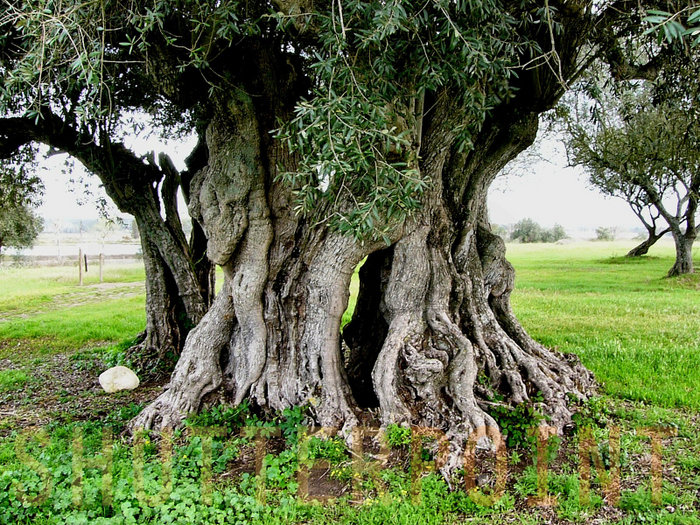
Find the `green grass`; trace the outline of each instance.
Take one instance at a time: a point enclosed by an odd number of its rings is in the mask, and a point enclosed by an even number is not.
[[[646,401],[668,407],[684,407],[700,409],[700,302],[700,274],[674,280],[663,277],[673,263],[673,247],[668,245],[655,246],[648,256],[635,260],[620,258],[632,244],[619,243],[584,243],[568,245],[508,245],[507,256],[516,269],[516,289],[512,296],[514,311],[530,334],[545,345],[567,352],[576,352],[603,385],[607,393],[626,399]]]
[[[591,507],[580,505],[574,437],[550,476],[549,490],[560,497],[556,509],[528,508],[524,501],[537,487],[531,453],[524,449],[513,450],[510,481],[504,498],[493,508],[480,506],[461,490],[451,491],[435,473],[423,477],[420,504],[410,501],[410,476],[402,466],[382,470],[383,489],[368,475],[361,479],[362,504],[349,494],[332,504],[309,504],[297,498],[298,441],[289,441],[304,413],[297,407],[267,422],[239,408],[214,409],[190,420],[229,429],[228,435],[215,438],[213,447],[214,501],[204,504],[201,493],[202,441],[182,433],[174,448],[172,496],[156,506],[139,502],[135,492],[134,449],[127,440],[116,437],[113,447],[113,506],[101,506],[101,472],[87,467],[82,507],[72,505],[72,448],[74,432],[84,433],[85,459],[99,458],[102,425],[112,425],[117,435],[146,401],[112,406],[86,418],[86,408],[75,402],[65,418],[52,420],[45,443],[29,440],[28,453],[48,470],[40,471],[22,453],[17,427],[0,425],[0,523],[60,524],[64,523],[139,524],[184,523],[426,524],[453,523],[617,523],[700,524],[697,514],[700,485],[700,388],[700,275],[677,279],[663,278],[673,262],[673,249],[667,245],[654,247],[649,256],[633,261],[622,257],[632,244],[619,242],[554,245],[509,245],[507,255],[516,269],[516,289],[512,296],[514,311],[529,332],[545,345],[578,354],[602,384],[605,397],[591,401],[581,412],[589,421],[606,421],[595,431],[602,444],[607,437],[605,425],[613,422],[622,428],[623,486],[621,508],[607,515],[596,485]],[[0,359],[12,360],[13,368],[0,371],[0,402],[25,397],[10,410],[33,409],[33,368],[67,353],[73,356],[61,366],[84,369],[103,354],[102,344],[128,340],[144,327],[143,269],[134,266],[106,278],[115,286],[96,286],[93,280],[78,288],[74,268],[0,269]],[[665,441],[664,459],[666,471],[662,507],[652,506],[649,491],[649,442],[636,429],[657,425],[676,427],[679,437]],[[255,458],[254,443],[238,429],[247,416],[246,424],[262,429],[275,428],[288,438],[282,450],[266,456],[267,473],[259,478],[240,472],[241,458]],[[331,463],[329,474],[351,479],[350,456],[338,439],[311,448]],[[151,495],[161,490],[155,440],[146,446],[146,489]],[[42,471],[52,479],[51,497],[38,505],[22,505],[18,480],[32,496],[40,491]],[[68,386],[54,400],[46,395],[42,400],[61,415],[70,401],[80,399]],[[388,429],[393,450],[407,449],[405,428]],[[349,321],[359,285],[356,272],[351,283],[351,297],[343,322]],[[80,401],[109,407],[109,396],[92,394]],[[268,490],[268,504],[259,503],[260,486]]]
[[[71,266],[53,267],[0,268],[0,358],[11,358],[15,360],[22,356],[47,355],[73,350],[95,343],[115,343],[131,338],[143,329],[145,322],[145,294],[143,285],[144,273],[143,264],[138,264],[105,266],[103,284],[99,284],[97,272],[95,268],[85,276],[83,287],[78,285],[77,267]]]
[[[142,330],[145,324],[145,298],[140,296],[125,298],[115,298],[102,303],[76,306],[62,310],[36,314],[27,318],[16,318],[0,323],[0,358],[9,358],[18,357],[12,341],[21,341],[29,347],[22,350],[28,354],[34,352],[40,355],[53,354],[83,347],[89,344],[109,342],[115,343],[133,337]]]
[[[78,286],[78,272],[77,265],[72,266],[38,267],[0,267],[0,311],[4,315],[26,312],[33,309],[50,306],[62,298],[66,298],[76,301],[94,294],[95,288],[99,286],[99,275],[96,267],[92,267],[89,272],[84,274],[83,287]],[[143,283],[144,277],[144,269],[141,263],[122,265],[111,265],[107,262],[103,273],[104,283],[131,283],[136,284]]]
[[[12,391],[21,389],[25,386],[29,379],[28,373],[24,370],[9,369],[11,370],[0,370],[0,393]]]

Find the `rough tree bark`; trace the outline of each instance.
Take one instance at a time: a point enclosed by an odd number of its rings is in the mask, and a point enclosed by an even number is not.
[[[678,199],[675,212],[669,211],[657,189],[649,184],[645,184],[643,188],[653,205],[668,224],[674,240],[676,256],[674,264],[666,276],[671,277],[693,273],[694,269],[692,254],[693,245],[698,233],[698,227],[696,223],[696,216],[700,200],[698,193],[700,186],[700,176],[692,176],[687,191],[687,196]]]
[[[199,407],[202,396],[223,383],[237,402],[248,396],[261,405],[277,409],[307,403],[314,405],[319,421],[332,426],[356,423],[354,404],[344,373],[340,351],[340,321],[347,304],[350,278],[357,264],[379,244],[375,243],[360,244],[347,237],[323,228],[311,228],[296,217],[292,207],[292,194],[284,184],[274,182],[276,166],[281,162],[293,162],[275,142],[262,153],[265,136],[261,133],[251,100],[242,94],[239,99],[228,104],[226,115],[214,119],[206,133],[211,162],[192,180],[192,190],[199,198],[191,203],[191,214],[199,217],[207,233],[209,257],[224,268],[225,283],[211,310],[189,336],[169,388],[133,422],[134,426],[170,426],[179,424],[188,411]],[[218,348],[211,349],[214,339]]]
[[[672,229],[675,246],[676,258],[673,267],[669,270],[668,275],[670,277],[686,274],[694,273],[694,267],[692,254],[693,246],[696,237],[696,233],[693,229],[683,233]]]
[[[439,198],[431,203],[424,222],[391,248],[371,254],[360,273],[361,288],[355,313],[343,336],[351,351],[348,361],[348,374],[357,402],[369,406],[379,405],[384,424],[408,422],[446,430],[453,448],[452,461],[459,457],[460,445],[475,428],[489,431],[497,428],[484,401],[496,390],[513,403],[529,402],[538,391],[543,396],[542,411],[551,417],[552,424],[562,427],[570,418],[569,394],[583,400],[593,385],[592,377],[573,356],[558,355],[542,347],[527,335],[510,309],[509,296],[514,284],[513,267],[506,261],[504,241],[490,232],[485,206],[487,188],[503,165],[532,142],[536,129],[536,117],[527,114],[518,124],[503,126],[496,117],[489,122],[490,130],[482,135],[472,155],[455,154],[443,159],[426,159],[422,169],[430,169],[429,162],[438,164],[432,169],[440,175]],[[453,462],[446,470],[459,467]]]
[[[180,183],[179,174],[164,156],[161,161],[166,173],[162,186],[160,200],[154,187],[144,178],[134,180],[132,191],[125,192],[123,183],[117,188],[113,177],[101,176],[107,192],[121,210],[134,216],[139,230],[146,274],[146,328],[128,354],[139,366],[142,371],[169,372],[179,356],[184,344],[187,333],[201,320],[213,300],[215,267],[204,254],[202,239],[204,235],[198,225],[194,227],[190,244],[185,238],[176,205],[176,192]],[[165,212],[165,219],[161,215],[161,201]]]
[[[485,207],[487,189],[500,168],[533,141],[537,125],[536,113],[526,113],[514,123],[511,111],[490,119],[472,154],[453,153],[454,131],[450,105],[434,101],[431,118],[424,122],[422,171],[431,175],[433,185],[419,214],[394,231],[389,248],[382,242],[359,242],[329,229],[325,224],[308,224],[293,213],[290,189],[275,180],[276,165],[293,163],[278,143],[266,141],[250,98],[240,95],[211,123],[207,132],[210,162],[193,180],[192,215],[200,218],[209,239],[208,257],[223,267],[226,278],[223,291],[198,326],[190,334],[168,389],[130,423],[132,428],[177,427],[188,413],[199,408],[205,395],[222,386],[236,404],[246,398],[272,410],[308,403],[319,424],[346,430],[356,425],[361,407],[379,406],[383,424],[404,422],[444,429],[453,444],[452,462],[444,468],[452,472],[468,434],[475,429],[496,430],[496,424],[484,408],[487,392],[498,391],[513,403],[528,402],[537,391],[543,395],[542,411],[558,426],[570,420],[569,396],[584,399],[593,384],[592,376],[574,358],[548,351],[529,337],[510,311],[509,296],[513,286],[513,269],[505,259],[503,241],[489,231]],[[350,280],[357,265],[367,257],[360,272],[361,291],[354,317],[344,333],[345,352],[341,341],[340,322],[347,305]]]

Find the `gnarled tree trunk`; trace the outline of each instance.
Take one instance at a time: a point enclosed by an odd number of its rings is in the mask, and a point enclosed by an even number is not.
[[[675,245],[676,258],[673,266],[668,273],[669,277],[686,274],[694,273],[694,268],[692,254],[693,245],[697,234],[693,231],[682,233],[677,228],[672,231]]]
[[[490,120],[471,154],[453,152],[454,130],[449,105],[433,104],[432,117],[424,123],[422,170],[434,181],[419,214],[392,229],[389,247],[382,241],[358,242],[329,228],[326,223],[312,224],[294,214],[290,189],[275,179],[278,164],[292,169],[294,161],[277,142],[266,140],[251,100],[241,94],[208,128],[207,139],[210,155],[209,165],[194,178],[191,212],[200,218],[209,239],[209,257],[225,269],[225,286],[200,324],[190,334],[168,389],[132,422],[132,427],[166,427],[179,425],[188,412],[197,410],[206,394],[223,386],[236,403],[246,398],[272,410],[308,403],[320,425],[347,429],[356,425],[361,408],[378,405],[383,423],[402,422],[441,428],[451,439],[455,459],[470,432],[479,427],[496,428],[483,402],[489,392],[497,391],[514,404],[527,401],[538,391],[544,399],[541,409],[560,425],[569,420],[568,395],[584,398],[594,380],[575,358],[548,351],[529,337],[510,311],[509,296],[513,286],[513,269],[505,259],[504,242],[489,231],[485,207],[487,189],[499,169],[535,139],[537,116],[528,112],[514,123],[511,111]],[[341,340],[341,318],[347,306],[350,280],[357,265],[366,258],[360,271],[361,289],[355,313]]]
[[[136,363],[141,371],[148,374],[169,373],[180,355],[188,332],[200,322],[213,300],[215,267],[205,254],[206,239],[199,225],[195,221],[189,245],[185,237],[177,208],[177,190],[181,184],[180,175],[166,156],[161,154],[160,163],[163,176],[160,197],[157,191],[157,181],[153,182],[137,169],[125,169],[120,173],[114,173],[91,166],[101,179],[108,194],[123,213],[129,213],[135,218],[140,234],[146,277],[146,327],[134,346],[128,350],[129,359]]]
[[[189,274],[192,270],[193,263],[189,256],[186,260],[183,253],[179,257],[164,259],[150,227],[142,222],[140,214],[135,217],[139,228],[145,273],[146,297],[146,329],[139,335],[135,344],[127,352],[129,360],[136,363],[142,373],[158,375],[172,371],[184,345],[187,334],[201,319],[213,300],[214,282],[214,266],[205,256],[195,267],[195,275],[199,275],[200,296],[191,296],[184,302],[181,297],[177,279],[184,273]],[[174,272],[171,266],[175,264],[185,265],[185,269],[180,272]],[[194,316],[188,312],[194,312]]]
[[[650,248],[660,239],[667,233],[671,230],[668,228],[659,233],[657,233],[655,229],[651,228],[647,228],[648,233],[648,237],[641,243],[630,250],[626,255],[626,257],[639,257],[647,254]]]

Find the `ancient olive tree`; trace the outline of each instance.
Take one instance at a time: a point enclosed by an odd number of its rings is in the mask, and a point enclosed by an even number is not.
[[[533,141],[540,112],[550,109],[591,60],[601,56],[629,76],[644,74],[650,63],[623,62],[615,46],[639,32],[640,2],[571,2],[357,1],[353,0],[248,2],[158,1],[144,5],[129,1],[5,2],[15,68],[5,89],[22,103],[13,107],[25,121],[45,123],[62,111],[84,135],[70,139],[105,149],[104,166],[113,160],[121,170],[124,149],[112,143],[113,123],[127,106],[189,118],[203,133],[205,154],[189,182],[189,211],[207,236],[207,256],[225,271],[224,287],[188,338],[167,390],[135,419],[133,426],[160,427],[177,425],[212,392],[222,388],[237,403],[245,399],[272,410],[307,403],[320,424],[348,429],[357,424],[362,407],[378,407],[382,423],[403,422],[442,428],[458,452],[473,429],[497,427],[487,408],[497,392],[508,403],[528,402],[539,392],[542,410],[559,426],[570,419],[569,400],[585,398],[594,381],[574,357],[554,353],[527,336],[508,305],[514,277],[501,239],[490,232],[485,205],[487,189],[500,169]],[[351,275],[360,263],[360,291],[352,321],[340,334]],[[81,89],[56,100],[58,88],[69,76]]]

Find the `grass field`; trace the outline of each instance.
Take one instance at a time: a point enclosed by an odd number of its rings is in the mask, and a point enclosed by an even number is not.
[[[144,307],[145,303],[144,272],[142,264],[116,265],[106,267],[103,283],[99,283],[97,272],[85,273],[84,286],[78,286],[77,267],[0,267],[0,359],[12,357],[15,352],[12,342],[16,341],[24,351],[36,352],[42,355],[79,349],[89,344],[115,343],[134,336],[143,328],[145,321]]]
[[[594,243],[590,242],[544,248],[536,245],[511,245],[507,254],[516,269],[516,290],[513,294],[513,309],[532,336],[546,345],[567,352],[576,352],[603,384],[607,393],[627,399],[645,401],[668,407],[687,407],[700,410],[700,282],[700,274],[675,280],[663,277],[673,263],[673,246],[668,244],[652,248],[650,255],[640,260],[630,260],[623,257],[628,245],[619,243]]]
[[[161,385],[148,383],[135,391],[106,396],[97,385],[96,377],[104,367],[119,360],[121,351],[144,325],[143,269],[138,265],[107,268],[103,284],[91,273],[83,287],[77,287],[77,268],[0,268],[0,523],[103,523],[108,524],[175,523],[360,523],[364,524],[511,523],[657,523],[699,524],[700,502],[700,274],[680,279],[663,278],[673,261],[672,245],[655,246],[647,257],[632,261],[623,258],[631,242],[548,245],[508,245],[508,257],[516,269],[517,280],[512,299],[515,312],[532,335],[547,346],[578,354],[601,382],[600,395],[582,408],[576,424],[592,426],[604,464],[611,461],[609,430],[613,424],[621,427],[621,497],[618,505],[607,505],[600,496],[600,478],[594,474],[594,492],[589,503],[582,502],[576,455],[577,434],[565,436],[550,446],[549,491],[559,498],[555,507],[529,507],[526,499],[537,492],[537,477],[528,440],[508,452],[509,477],[504,496],[492,507],[460,490],[450,492],[441,478],[431,473],[420,478],[421,501],[408,497],[414,489],[408,469],[410,436],[401,427],[386,430],[391,449],[389,464],[378,477],[362,476],[354,494],[351,457],[339,439],[305,441],[298,429],[305,416],[302,407],[266,420],[246,410],[217,405],[189,422],[187,432],[176,433],[173,452],[171,492],[159,501],[153,501],[162,485],[156,480],[163,471],[156,454],[157,435],[144,437],[145,465],[140,478],[134,464],[138,449],[119,436],[111,446],[113,467],[112,501],[104,505],[101,472],[88,466],[80,492],[70,482],[80,458],[107,457],[100,445],[105,425],[118,434],[147,401],[157,395]],[[329,466],[309,485],[341,495],[332,506],[307,503],[295,497],[298,487],[296,472],[304,459],[327,459]],[[653,500],[649,484],[650,446],[640,429],[649,426],[673,427],[678,435],[665,439],[661,504]],[[212,442],[212,491],[208,502],[200,481],[206,462],[202,438],[192,437],[195,428],[215,424],[229,431]],[[265,473],[254,477],[255,441],[237,430],[244,425],[268,433],[279,430],[283,438],[271,438]],[[83,434],[85,451],[77,452],[73,438]],[[150,502],[139,495],[137,479],[142,479]],[[429,460],[432,452],[429,442],[420,453]],[[267,504],[260,499],[263,488],[267,493]],[[49,480],[53,490],[42,496]],[[520,426],[533,423],[522,416]],[[488,453],[481,459],[494,465]],[[44,427],[45,437],[35,431]]]

